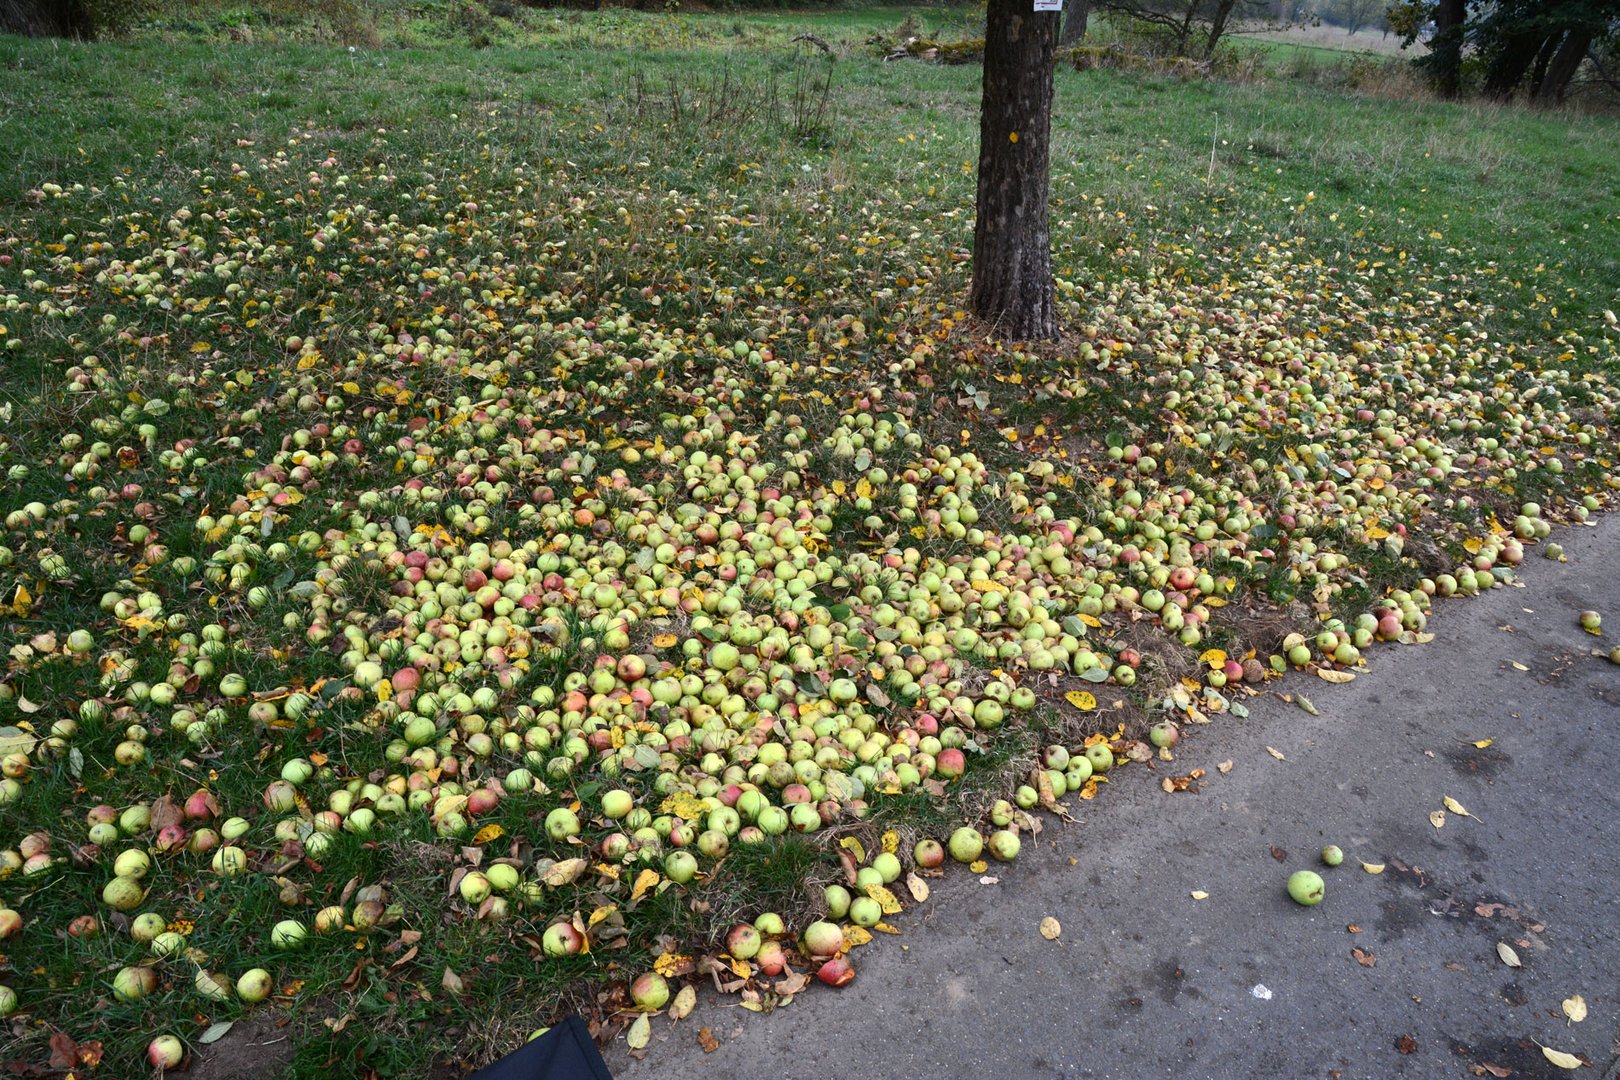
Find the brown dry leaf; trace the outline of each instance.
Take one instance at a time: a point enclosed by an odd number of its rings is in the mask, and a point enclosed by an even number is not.
[[[713,1034],[711,1029],[705,1026],[700,1028],[697,1034],[697,1041],[705,1053],[711,1053],[717,1049],[720,1044]]]
[[[1404,1055],[1409,1055],[1414,1053],[1418,1050],[1418,1045],[1414,1037],[1408,1033],[1399,1037],[1396,1042],[1396,1048],[1398,1052]]]
[[[1496,946],[1497,953],[1502,962],[1513,969],[1522,967],[1522,962],[1514,949],[1504,942],[1499,942]]]
[[[1376,966],[1376,958],[1373,954],[1358,947],[1351,949],[1351,954],[1358,963],[1365,967],[1371,968]]]
[[[1055,917],[1047,916],[1040,921],[1039,930],[1042,937],[1049,941],[1055,941],[1061,936],[1061,925]]]
[[[1284,754],[1275,748],[1268,745],[1265,748],[1268,753],[1274,758],[1279,761],[1285,761],[1287,760]]]
[[[1576,1070],[1584,1067],[1585,1063],[1579,1058],[1572,1054],[1552,1049],[1543,1045],[1541,1048],[1544,1056],[1550,1063],[1557,1067],[1568,1070]]]
[[[1330,670],[1325,668],[1317,668],[1317,676],[1327,682],[1338,684],[1347,683],[1354,680],[1356,676],[1352,673],[1347,671]]]
[[[1443,828],[1446,822],[1446,815],[1444,811],[1437,810],[1430,813],[1429,818],[1430,822],[1437,830]]]
[[[1222,775],[1230,773],[1234,767],[1234,762],[1230,759],[1215,766]]]
[[[696,1003],[696,990],[691,984],[681,987],[670,1007],[669,1014],[671,1020],[676,1021],[683,1019],[692,1012]]]
[[[1469,1067],[1471,1072],[1474,1076],[1483,1076],[1488,1075],[1499,1078],[1506,1078],[1512,1076],[1512,1070],[1505,1066],[1496,1065],[1491,1063],[1479,1063]]]
[[[1583,997],[1578,994],[1564,1000],[1562,1004],[1562,1010],[1568,1018],[1570,1023],[1576,1023],[1584,1021],[1589,1013]]]
[[[926,901],[929,896],[929,889],[926,883],[914,873],[908,873],[906,881],[907,887],[914,900],[920,903]]]
[[[1346,925],[1347,932],[1354,934],[1359,934],[1363,932],[1361,927],[1358,924],[1352,923]]]
[[[630,1026],[627,1036],[627,1044],[632,1051],[641,1050],[647,1046],[651,1039],[650,1021],[647,1015],[638,1016]]]

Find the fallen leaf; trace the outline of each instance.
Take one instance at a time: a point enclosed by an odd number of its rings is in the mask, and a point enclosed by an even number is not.
[[[1429,819],[1434,828],[1438,829],[1442,829],[1446,822],[1446,815],[1444,811],[1437,810],[1430,813]]]
[[[1364,871],[1370,874],[1375,875],[1383,873],[1386,867],[1383,863],[1371,863],[1363,862],[1361,864]]]
[[[839,846],[852,854],[858,864],[866,862],[865,849],[858,839],[852,836],[846,836],[840,840]]]
[[[1523,672],[1530,671],[1529,667],[1516,661],[1511,662],[1513,669]]]
[[[1522,968],[1522,962],[1514,949],[1505,943],[1499,942],[1496,947],[1497,953],[1503,963],[1512,968]]]
[[[713,1053],[720,1045],[709,1027],[700,1027],[697,1036],[697,1041],[705,1053]]]
[[[1061,925],[1055,917],[1047,916],[1040,921],[1039,930],[1042,937],[1049,941],[1056,941],[1061,936]]]
[[[1376,966],[1376,958],[1373,954],[1358,947],[1351,949],[1351,954],[1358,963],[1365,967],[1371,968]]]
[[[1578,994],[1564,1000],[1561,1008],[1572,1024],[1584,1021],[1588,1013],[1587,1006],[1582,996]]]
[[[1398,1052],[1404,1055],[1409,1055],[1414,1053],[1418,1050],[1418,1045],[1414,1037],[1409,1034],[1400,1036],[1396,1041],[1396,1048]]]
[[[1223,775],[1231,772],[1234,767],[1234,763],[1230,758],[1228,760],[1217,765],[1218,771]]]
[[[640,1050],[645,1048],[650,1041],[651,1033],[649,1016],[641,1015],[631,1024],[627,1036],[627,1044],[631,1050]]]
[[[1458,801],[1449,796],[1443,796],[1443,803],[1448,810],[1460,816],[1467,817],[1474,817]]]
[[[1352,672],[1333,670],[1318,667],[1316,672],[1319,678],[1330,683],[1340,684],[1347,683],[1354,680],[1356,676]]]
[[[881,848],[884,853],[894,854],[899,850],[900,838],[896,830],[891,829],[884,832],[880,839]]]
[[[1484,749],[1489,747],[1493,744],[1494,740],[1493,738],[1486,738],[1480,740],[1474,741],[1472,745],[1478,749]]]
[[[1284,754],[1275,748],[1268,745],[1265,748],[1268,753],[1278,761],[1285,761],[1287,760]]]
[[[871,934],[863,927],[853,925],[845,928],[843,935],[843,943],[845,951],[865,945],[872,940]]]
[[[1488,1075],[1500,1078],[1510,1077],[1513,1073],[1510,1068],[1490,1063],[1478,1063],[1470,1067],[1470,1072],[1476,1076]]]
[[[695,965],[692,956],[664,952],[654,961],[653,970],[666,978],[670,978],[690,972]]]
[[[1274,845],[1270,849],[1271,856],[1275,861],[1282,862],[1286,861],[1287,857],[1286,850]]]
[[[1207,899],[1209,895],[1208,893],[1202,890],[1195,890],[1190,893],[1191,898],[1197,901],[1201,901]]]
[[[446,966],[441,979],[441,987],[452,994],[459,995],[465,990],[464,980],[455,972],[450,967]]]
[[[1083,691],[1069,691],[1064,695],[1067,702],[1081,711],[1090,711],[1096,708],[1096,699],[1091,693]]]
[[[1362,932],[1362,928],[1357,924],[1352,923],[1346,925],[1347,932],[1354,934],[1359,934]]]
[[[929,896],[929,887],[923,880],[914,873],[908,873],[906,882],[908,890],[915,900],[920,903],[926,901]]]
[[[1582,1068],[1585,1063],[1579,1058],[1572,1054],[1552,1049],[1543,1045],[1542,1049],[1543,1055],[1550,1063],[1557,1067],[1568,1070],[1576,1070]]]
[[[865,890],[867,896],[879,902],[883,914],[898,914],[903,910],[902,906],[895,895],[889,889],[875,883],[866,885]]]
[[[473,839],[474,845],[483,845],[504,835],[506,830],[499,824],[491,823],[478,830]]]
[[[638,875],[632,888],[631,901],[632,903],[639,899],[645,892],[656,885],[661,877],[658,871],[651,868],[644,868]]]
[[[988,868],[988,862],[980,858],[969,865],[970,872],[977,874],[983,874]]]
[[[998,884],[999,882],[999,877],[988,875],[984,875],[979,878],[979,883],[986,886]]]
[[[1303,695],[1296,695],[1296,702],[1298,706],[1309,714],[1315,716],[1320,716],[1320,713],[1311,701]]]
[[[213,1024],[198,1037],[198,1043],[206,1045],[217,1041],[225,1036],[234,1026],[234,1021],[221,1021]]]

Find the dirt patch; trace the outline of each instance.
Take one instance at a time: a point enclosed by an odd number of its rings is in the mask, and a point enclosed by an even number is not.
[[[1493,747],[1475,748],[1470,745],[1446,750],[1442,752],[1444,758],[1459,776],[1480,777],[1489,780],[1497,778],[1513,761],[1511,756]]]
[[[228,1033],[216,1042],[196,1048],[188,1075],[191,1080],[262,1080],[280,1075],[293,1060],[292,1017],[260,1010],[236,1021]]]

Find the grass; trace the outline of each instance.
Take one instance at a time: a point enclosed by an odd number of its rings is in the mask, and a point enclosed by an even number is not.
[[[904,844],[981,818],[1050,743],[1138,729],[1206,647],[1247,640],[1232,612],[1294,604],[1342,624],[1468,557],[1530,498],[1565,516],[1612,489],[1614,334],[1603,317],[1620,291],[1620,125],[1602,118],[1353,96],[1303,84],[1198,82],[1142,73],[1058,71],[1052,182],[1054,258],[1072,338],[1039,351],[988,343],[961,314],[971,241],[978,68],[878,62],[866,41],[913,17],[930,36],[967,32],[960,11],[894,8],[718,16],[525,10],[486,48],[426,46],[444,11],[426,4],[381,27],[384,49],[309,44],[301,24],[245,21],[254,43],[232,45],[218,24],[174,24],[110,45],[0,40],[0,345],[0,511],[7,670],[0,723],[45,732],[92,699],[112,713],[35,752],[0,832],[1,851],[40,831],[64,854],[85,844],[84,812],[206,790],[247,822],[257,873],[220,879],[192,854],[159,858],[151,902],[213,971],[271,970],[293,1033],[287,1076],[411,1076],[489,1061],[570,1004],[610,1034],[626,1023],[622,982],[666,953],[711,948],[733,920],[774,909],[796,924],[816,913],[818,885],[841,872],[833,835]],[[908,605],[920,564],[958,572],[990,651],[944,649],[943,703],[1019,679],[1044,699],[1017,722],[973,738],[961,783],[875,794],[831,833],[737,845],[688,890],[666,880],[632,898],[641,861],[546,888],[493,924],[447,894],[455,872],[508,857],[532,879],[576,851],[544,831],[547,813],[577,800],[594,841],[603,788],[623,785],[651,810],[694,784],[695,753],[671,771],[650,732],[614,725],[656,764],[609,767],[582,742],[470,751],[497,719],[524,738],[612,649],[598,611],[657,588],[628,530],[614,565],[600,537],[556,508],[634,524],[639,512],[736,522],[743,509],[696,453],[798,491],[815,515],[802,528],[837,565],[793,611],[838,627],[810,673],[860,673],[868,716],[896,734],[911,722],[890,657],[936,663],[867,618],[878,604]],[[476,777],[523,762],[547,789],[481,817],[499,836],[440,836],[427,813],[403,813],[287,868],[261,792],[291,758],[311,761],[310,810],[341,786],[406,778],[386,751],[397,710],[354,685],[346,628],[393,667],[392,576],[377,543],[426,544],[544,540],[571,597],[549,605],[519,689],[500,687],[484,733],[443,708],[445,756]],[[99,901],[106,863],[82,851],[41,876],[7,874],[0,895],[30,921],[0,967],[25,1009],[0,1060],[43,1061],[52,1029],[103,1042],[106,1075],[134,1075],[147,1038],[248,1013],[198,999],[181,964],[138,1003],[111,999],[112,972],[146,955]],[[1149,585],[1113,560],[1120,545],[1187,531],[1165,509],[1184,489],[1220,529],[1206,567],[1223,580],[1204,641],[1184,646],[1120,592]],[[1055,621],[1099,602],[1088,642],[1113,666],[1127,646],[1147,652],[1138,688],[1048,677],[987,597],[1034,582]],[[787,602],[759,592],[733,597],[694,570],[670,602],[636,608],[635,650],[678,669],[714,619],[780,618]],[[1291,537],[1237,523],[1247,499],[1266,509],[1287,460],[1298,492],[1332,487],[1343,435],[1348,466],[1396,470],[1354,490],[1364,504]],[[1036,510],[1097,529],[1091,595],[1005,553],[1045,527]],[[355,901],[369,887],[388,911],[379,932],[316,935],[292,958],[268,941],[276,919]],[[1436,491],[1348,411],[1351,401],[1477,462]],[[1271,365],[1318,425],[1260,427],[1252,374]],[[602,913],[589,955],[541,959],[536,943],[553,919]],[[309,710],[227,700],[213,689],[225,671],[314,698]],[[1433,545],[1434,566],[1370,540],[1364,511]],[[1002,547],[927,522],[965,502]],[[1109,455],[1151,446],[1164,472],[1136,472]],[[80,627],[96,631],[91,658],[75,662],[59,644]],[[183,669],[174,709],[134,688],[163,681]],[[548,439],[482,405],[507,394]],[[104,919],[97,937],[58,933],[84,911]],[[131,724],[146,731],[146,760],[125,765]],[[1349,553],[1350,566],[1314,573],[1315,551]],[[832,42],[835,60],[790,39],[807,29]],[[1319,365],[1296,380],[1270,350]],[[1196,395],[1214,383],[1242,389],[1216,406]],[[131,532],[146,521],[166,549],[160,558]],[[1099,708],[1060,704],[1090,684]],[[1390,358],[1368,375],[1357,347]],[[694,584],[710,606],[680,607]],[[909,546],[919,562],[880,563]]]

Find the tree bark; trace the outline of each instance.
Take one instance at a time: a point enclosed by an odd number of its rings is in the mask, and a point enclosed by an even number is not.
[[[1544,79],[1538,89],[1536,100],[1545,103],[1561,103],[1565,98],[1570,82],[1584,60],[1594,35],[1591,30],[1572,27],[1550,62]]]
[[[1544,42],[1536,57],[1531,73],[1530,93],[1533,98],[1540,92],[1540,88],[1544,82],[1550,62],[1556,50],[1559,40],[1558,35],[1549,35]]]
[[[1544,36],[1540,30],[1511,35],[1493,54],[1484,75],[1484,90],[1487,95],[1500,100],[1509,100],[1521,84],[1525,74],[1536,59],[1538,50],[1543,49]],[[1550,41],[1556,43],[1556,35]]]
[[[1204,57],[1206,61],[1211,59],[1224,32],[1231,13],[1236,6],[1237,0],[1218,0],[1215,12],[1207,32],[1204,53]]]
[[[0,0],[0,32],[37,37],[60,37],[90,40],[95,38],[95,28],[80,0]]]
[[[1059,13],[1033,13],[1031,0],[988,0],[984,62],[971,310],[1006,337],[1028,340],[1056,337],[1057,320],[1051,267],[1048,212],[1050,123],[1053,94],[1053,59],[1059,28]]]
[[[1435,33],[1429,44],[1431,64],[1437,90],[1443,97],[1454,98],[1461,92],[1461,61],[1466,13],[1466,0],[1439,0],[1435,14]]]
[[[1071,45],[1085,37],[1087,32],[1091,0],[1070,0],[1071,6],[1063,15],[1063,22],[1059,45],[1064,46]]]

